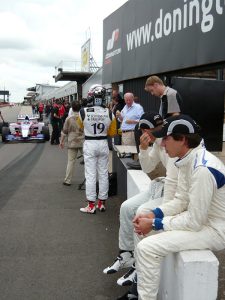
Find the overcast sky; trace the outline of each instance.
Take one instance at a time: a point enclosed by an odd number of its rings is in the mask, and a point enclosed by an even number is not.
[[[27,93],[27,88],[34,86],[38,83],[47,83],[53,85],[64,85],[66,82],[59,82],[55,83],[53,76],[55,73],[55,68],[61,60],[68,61],[80,61],[81,55],[81,47],[85,42],[88,37],[91,37],[91,52],[96,62],[102,63],[103,31],[103,19],[124,4],[128,0],[107,0],[109,1],[96,0],[11,0],[1,1],[0,12],[0,90],[9,90],[10,94],[10,101],[15,102],[21,102]]]

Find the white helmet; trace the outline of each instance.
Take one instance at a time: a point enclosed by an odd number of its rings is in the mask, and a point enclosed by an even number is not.
[[[98,84],[95,84],[90,87],[87,98],[88,105],[95,106],[100,106],[104,105],[105,101],[105,98],[106,90],[103,86]]]

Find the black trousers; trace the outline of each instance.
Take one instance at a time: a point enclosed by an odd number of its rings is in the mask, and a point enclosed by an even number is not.
[[[59,144],[59,139],[60,135],[59,124],[57,123],[52,123],[52,131],[51,140],[51,144],[55,144],[53,143]]]
[[[139,153],[140,138],[142,134],[141,128],[140,130],[139,128],[139,124],[136,124],[134,131],[135,140],[136,144],[137,152]]]

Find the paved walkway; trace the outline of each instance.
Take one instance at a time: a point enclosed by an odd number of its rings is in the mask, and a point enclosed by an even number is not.
[[[84,192],[81,192],[76,189],[65,190],[64,203],[60,202],[60,198],[54,199],[55,203],[50,199],[46,199],[40,200],[41,196],[37,198],[38,203],[43,200],[43,205],[51,207],[52,205],[57,207],[57,209],[73,209],[70,216],[67,212],[64,217],[56,212],[58,216],[65,228],[53,227],[51,234],[57,236],[57,229],[66,236],[58,235],[58,240],[53,241],[56,243],[56,249],[52,249],[53,252],[65,251],[71,251],[70,247],[73,247],[72,243],[76,244],[78,240],[83,241],[84,249],[78,244],[80,255],[73,258],[74,267],[80,269],[78,272],[83,277],[78,278],[75,269],[74,271],[75,281],[71,280],[71,285],[77,284],[77,290],[80,295],[79,299],[85,300],[90,298],[82,298],[82,288],[87,290],[86,295],[92,295],[92,291],[99,291],[98,295],[93,295],[91,299],[102,300],[115,299],[115,296],[120,294],[126,289],[122,289],[116,285],[116,280],[121,274],[115,274],[111,276],[102,275],[102,269],[111,261],[118,249],[118,225],[119,227],[118,217],[121,200],[119,197],[114,197],[109,205],[109,211],[105,214],[94,216],[90,218],[92,216],[80,216],[78,205],[71,202],[71,198],[77,199],[82,198],[84,201]],[[219,272],[219,283],[218,300],[225,300],[225,250],[215,253],[218,258],[220,263]],[[61,157],[56,148],[47,149],[51,147],[48,143],[45,155],[47,155],[47,160],[51,162],[52,156],[62,165],[62,174],[64,174],[65,164],[65,159],[60,163]],[[27,299],[62,300],[63,298],[38,298],[37,295],[32,298],[32,294],[36,283],[31,282],[34,286],[30,285],[30,292],[26,291],[31,297],[23,298],[0,298],[8,300]],[[68,287],[66,280],[70,267],[65,261],[61,268],[62,282],[62,288]],[[76,231],[76,239],[72,239],[72,231],[65,232],[62,230],[66,228],[72,226],[77,227],[82,226],[82,231]],[[49,175],[51,185],[57,174],[57,167],[53,163],[50,177]],[[31,106],[22,106],[19,114],[31,114]],[[83,175],[82,167],[79,166],[78,176],[76,180],[76,184],[83,180]],[[46,176],[45,165],[44,161],[41,169],[35,172],[40,172],[41,176]],[[62,185],[57,184],[54,191],[60,194],[62,191]],[[19,275],[23,278],[25,274],[19,274],[17,269],[13,269],[11,276]],[[58,275],[52,273],[52,284],[56,281]],[[9,203],[9,210],[13,211],[15,207]],[[86,255],[93,256],[93,262],[86,257]],[[67,293],[64,299],[72,299]],[[21,209],[23,203],[16,204]],[[10,291],[10,282],[4,284],[6,284]],[[46,267],[54,269],[49,263]],[[47,251],[48,249],[40,248],[41,251]],[[93,286],[97,281],[97,289]],[[64,249],[57,248],[63,245]],[[35,262],[41,264],[44,262],[39,261]],[[25,191],[22,199],[26,197]],[[45,286],[47,293],[49,287]],[[63,179],[59,177],[58,182]],[[49,217],[54,218],[54,214]],[[29,260],[27,267],[29,270]],[[100,291],[105,289],[105,293]],[[112,290],[112,296],[109,295]],[[50,280],[47,276],[45,279]],[[72,285],[71,290],[75,287]],[[49,232],[49,228],[45,229]],[[79,259],[79,263],[75,262]],[[90,280],[93,276],[93,281]],[[34,189],[33,193],[36,193]]]

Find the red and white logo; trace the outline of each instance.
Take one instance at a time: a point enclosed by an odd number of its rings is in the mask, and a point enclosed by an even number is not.
[[[121,53],[121,48],[116,48],[115,45],[117,41],[118,43],[119,35],[120,33],[118,28],[112,32],[112,37],[108,40],[106,49],[107,51],[106,55],[105,56],[105,64],[109,64],[111,63],[111,59],[112,57]]]
[[[107,51],[109,51],[113,49],[114,45],[114,43],[118,40],[119,36],[119,29],[117,29],[112,32],[112,36],[111,39],[108,40],[107,45]]]

